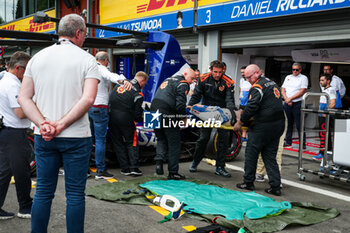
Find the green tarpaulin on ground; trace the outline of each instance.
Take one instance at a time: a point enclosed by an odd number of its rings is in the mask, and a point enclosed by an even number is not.
[[[267,217],[259,219],[250,219],[246,218],[242,220],[228,220],[223,216],[204,214],[206,215],[188,214],[185,216],[200,219],[205,219],[210,221],[217,216],[216,223],[229,228],[237,230],[242,227],[243,227],[251,232],[272,232],[281,230],[290,224],[309,225],[325,221],[329,219],[334,218],[339,215],[339,211],[333,208],[326,208],[315,205],[311,203],[307,203],[291,202],[292,208],[288,209],[278,216]],[[119,203],[150,205],[151,203],[146,197],[147,193],[145,189],[139,186],[139,185],[151,180],[166,180],[166,177],[152,176],[150,177],[145,177],[129,180],[121,180],[118,182],[105,184],[93,187],[88,187],[86,190],[86,194],[102,200],[113,201]],[[213,185],[219,187],[223,186],[200,180],[195,180],[187,179],[187,181],[199,184]]]
[[[203,184],[200,185],[192,182],[177,180],[153,180],[140,185],[140,186],[149,190],[158,195],[169,195],[173,196],[185,204],[184,210],[193,212],[199,214],[212,214],[225,216],[227,220],[243,220],[244,216],[250,219],[258,219],[267,216],[278,215],[286,209],[289,209],[293,206],[288,202],[278,202],[269,197],[258,194],[255,192],[241,192],[215,186]]]

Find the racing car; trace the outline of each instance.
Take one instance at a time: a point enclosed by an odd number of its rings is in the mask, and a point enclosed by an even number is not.
[[[140,163],[152,160],[154,158],[156,151],[157,140],[153,129],[146,129],[141,125],[137,125],[137,135],[139,147],[139,159]],[[181,146],[181,159],[191,158],[193,153],[194,153],[196,142],[199,137],[199,130],[196,128],[187,128],[181,130],[182,143]],[[230,145],[227,149],[226,156],[226,161],[230,161],[236,158],[239,154],[242,144],[242,137],[240,132],[231,130],[229,132],[229,136],[227,139],[227,145]],[[113,148],[112,141],[108,132],[106,143],[106,164],[109,166],[116,166],[118,163],[116,154]],[[217,129],[213,128],[207,147],[206,154],[207,158],[216,159],[217,143]],[[30,163],[32,175],[35,175],[36,169],[36,164],[34,150],[34,134],[32,128],[27,130],[28,139],[32,148],[31,159]],[[94,164],[94,149],[91,158],[91,163]]]

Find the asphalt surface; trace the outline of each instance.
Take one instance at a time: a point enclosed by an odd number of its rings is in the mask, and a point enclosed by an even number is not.
[[[282,177],[284,182],[282,191],[283,195],[279,197],[271,196],[263,192],[268,187],[268,183],[256,183],[256,192],[265,195],[272,197],[278,201],[287,201],[310,202],[327,207],[337,208],[341,214],[336,218],[317,224],[309,226],[296,226],[288,227],[282,232],[304,232],[313,233],[319,232],[332,233],[349,232],[350,226],[350,185],[342,182],[328,179],[321,179],[317,176],[310,174],[306,174],[306,181],[300,181],[296,175],[297,169],[297,160],[295,152],[285,151],[283,158],[283,162]],[[181,218],[176,221],[172,221],[160,224],[158,222],[165,217],[148,206],[120,204],[100,200],[90,197],[86,197],[86,207],[85,232],[92,233],[112,233],[116,232],[121,233],[143,232],[147,233],[180,232],[189,232],[184,227],[192,226],[197,227],[207,226],[209,223],[188,218]],[[182,161],[180,165],[180,172],[189,177],[213,181],[221,184],[228,188],[236,190],[235,184],[242,181],[243,172],[238,170],[243,169],[244,157],[244,148],[236,160],[227,163],[227,170],[232,174],[232,178],[226,178],[220,177],[214,174],[216,168],[204,161],[199,165],[198,173],[191,173],[187,170],[192,162],[186,161]],[[52,205],[51,215],[48,232],[57,233],[61,233],[66,232],[65,215],[64,177],[60,175],[55,198]],[[23,233],[30,232],[30,220],[16,217],[9,220],[0,220],[0,233]],[[18,208],[14,184],[10,186],[3,209],[8,211],[17,212]],[[315,170],[319,168],[319,162],[309,160],[312,155],[305,155],[304,167]],[[143,171],[144,175],[153,175],[155,171],[155,164],[143,164],[140,169]],[[115,180],[134,179],[133,177],[127,177],[120,174],[120,169],[116,168],[109,168],[109,172],[115,175]],[[94,186],[109,182],[105,180],[96,181],[93,177],[88,179],[87,186]],[[311,187],[316,189],[312,191],[304,189]],[[32,188],[32,196],[35,192],[35,188]],[[327,195],[324,195],[327,191],[332,192]],[[317,192],[321,189],[321,193]]]

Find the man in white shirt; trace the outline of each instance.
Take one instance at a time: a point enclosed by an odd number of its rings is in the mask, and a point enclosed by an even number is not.
[[[284,109],[288,120],[288,124],[286,136],[285,141],[285,147],[288,147],[292,145],[292,138],[294,123],[295,121],[299,137],[300,139],[300,111],[301,107],[302,97],[305,93],[308,86],[308,79],[305,75],[301,74],[302,68],[299,63],[294,63],[292,66],[292,74],[287,76],[286,77],[283,83],[281,92],[284,99]],[[304,134],[303,148],[305,148],[305,139],[306,139]]]
[[[18,217],[25,218],[30,218],[31,216],[32,198],[30,197],[31,187],[31,181],[30,177],[31,173],[30,169],[31,149],[26,133],[26,129],[30,126],[30,122],[26,117],[21,108],[17,102],[17,98],[20,88],[26,66],[31,56],[23,52],[15,52],[8,63],[9,69],[1,80],[0,83],[0,118],[2,118],[3,124],[0,128],[0,219],[7,219],[15,217],[13,213],[4,211],[2,209],[8,189],[12,174],[16,180],[15,184],[19,206]]]
[[[37,166],[37,185],[32,210],[31,232],[46,232],[50,217],[51,205],[56,189],[59,168],[62,160],[64,168],[66,196],[67,200],[66,215],[67,233],[84,233],[85,201],[86,173],[88,169],[92,146],[90,126],[87,112],[94,102],[100,77],[95,57],[81,49],[86,37],[87,30],[84,19],[76,14],[69,14],[60,19],[58,28],[59,42],[40,51],[28,62],[19,96],[18,101],[27,117],[36,125],[35,132],[35,151]]]
[[[346,88],[341,78],[333,74],[333,67],[330,65],[325,65],[323,68],[324,75],[325,74],[329,74],[332,76],[332,80],[330,84],[336,91],[337,99],[335,109],[341,109],[342,107],[342,103],[341,99],[345,96],[346,92]],[[323,88],[321,85],[321,89]]]
[[[195,72],[195,78],[194,76],[193,81],[190,85],[190,88],[188,93],[187,96],[187,101],[186,103],[188,104],[190,99],[194,92],[194,90],[197,84],[198,80],[199,79],[201,74],[199,70],[197,69],[193,72]]]
[[[92,131],[95,141],[95,158],[97,171],[95,179],[108,179],[113,178],[113,175],[107,172],[105,165],[105,149],[107,129],[109,120],[108,113],[108,106],[109,90],[110,82],[116,83],[120,81],[121,83],[125,83],[125,88],[130,90],[131,86],[130,82],[125,79],[124,75],[119,75],[115,73],[110,72],[107,67],[109,63],[109,58],[108,53],[104,51],[99,51],[95,56],[98,65],[98,69],[101,77],[95,101],[93,105],[88,112]]]

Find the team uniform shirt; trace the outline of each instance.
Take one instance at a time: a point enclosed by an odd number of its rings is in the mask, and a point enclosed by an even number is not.
[[[110,112],[115,112],[115,114],[122,114],[126,112],[127,120],[132,122],[136,121],[137,122],[141,122],[143,118],[143,111],[142,104],[144,99],[143,97],[143,93],[141,92],[141,88],[139,84],[135,78],[131,81],[132,87],[128,92],[123,85],[117,84],[110,95],[109,100],[109,104]]]
[[[245,78],[241,78],[240,81],[240,105],[242,106],[246,106],[246,105],[248,101],[249,91],[251,87],[251,85]]]
[[[21,83],[19,79],[14,75],[12,73],[6,72],[4,76],[0,81],[0,117],[3,116],[3,122],[6,127],[19,128],[26,128],[30,127],[30,121],[27,119],[19,119],[15,113],[14,108],[21,108],[17,101],[18,94],[20,90]]]
[[[240,119],[247,126],[249,122],[254,116],[254,124],[253,128],[260,129],[268,127],[272,124],[279,124],[284,125],[284,112],[279,88],[276,83],[266,77],[260,76],[258,80],[253,84],[249,92],[249,98],[248,102]]]
[[[38,52],[28,63],[25,73],[26,77],[32,78],[34,85],[34,93],[33,100],[36,104],[39,110],[47,120],[57,121],[65,115],[75,106],[82,96],[85,79],[91,78],[100,80],[100,73],[99,73],[96,60],[93,56],[64,38],[57,43]],[[88,117],[88,112],[70,126],[62,131],[57,137],[91,137],[90,125]],[[37,126],[34,134],[40,134]]]
[[[331,100],[336,99],[336,101],[338,101],[336,91],[334,87],[331,86],[327,88],[323,88],[322,91],[323,93],[327,93],[329,95],[330,99]],[[321,96],[320,99],[320,110],[326,110],[327,108],[327,98],[325,96]]]
[[[304,75],[300,74],[296,76],[293,76],[292,74],[287,76],[286,77],[283,83],[282,88],[285,88],[286,92],[286,95],[288,98],[296,94],[303,88],[305,88],[305,90],[308,86],[308,78]],[[292,102],[297,102],[302,100],[302,96],[298,98],[292,100]]]
[[[342,107],[342,102],[341,100],[345,94],[346,90],[345,86],[343,82],[338,76],[334,75],[332,76],[332,80],[330,84],[335,90],[336,92],[336,102],[335,109],[341,109]],[[324,89],[321,85],[321,91],[324,92]]]
[[[222,108],[235,108],[234,101],[234,81],[225,75],[224,75],[217,81],[213,78],[210,72],[205,74],[202,74],[200,78],[192,96],[189,102],[189,105],[192,106],[200,102],[201,101],[203,105],[214,106],[218,106]]]
[[[151,110],[154,111],[158,110],[162,113],[169,114],[177,114],[186,115],[186,96],[188,92],[189,88],[189,83],[185,79],[184,75],[179,75],[177,76],[173,76],[166,79],[159,87],[155,95],[151,105]]]
[[[119,75],[115,73],[109,71],[107,67],[97,62],[98,66],[98,69],[101,75],[101,79],[99,85],[98,84],[98,89],[94,105],[106,105],[108,104],[109,90],[110,82],[116,83],[120,80],[126,79],[124,75]]]

